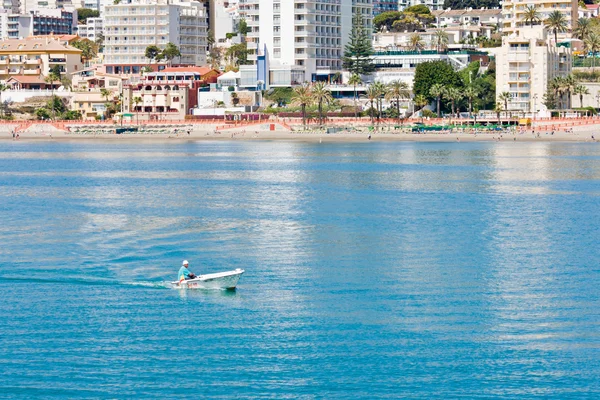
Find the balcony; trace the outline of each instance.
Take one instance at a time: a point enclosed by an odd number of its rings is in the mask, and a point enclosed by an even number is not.
[[[41,73],[40,69],[27,69],[23,71],[24,75],[40,75]]]

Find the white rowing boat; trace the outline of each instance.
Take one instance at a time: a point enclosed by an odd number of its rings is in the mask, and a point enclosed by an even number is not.
[[[245,270],[239,268],[234,270],[224,272],[200,275],[193,279],[186,280],[181,282],[176,281],[171,283],[175,288],[180,289],[235,289],[238,282],[241,276],[245,271]]]

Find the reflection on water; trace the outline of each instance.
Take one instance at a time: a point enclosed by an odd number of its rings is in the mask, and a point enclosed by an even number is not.
[[[2,330],[0,387],[8,388],[8,397],[53,397],[33,391],[24,382],[61,388],[73,398],[80,389],[102,398],[188,397],[191,390],[208,397],[231,397],[231,387],[239,397],[397,398],[516,397],[596,398],[598,374],[600,257],[597,242],[600,148],[590,144],[524,143],[406,143],[322,144],[256,142],[92,143],[0,144],[0,277]],[[246,270],[236,292],[166,290],[185,258],[195,274],[242,268]],[[181,382],[181,371],[202,379]],[[76,388],[66,369],[78,375]]]

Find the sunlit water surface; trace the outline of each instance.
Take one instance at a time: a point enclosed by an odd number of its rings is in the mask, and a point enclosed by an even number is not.
[[[322,144],[257,142],[119,143],[44,143],[0,142],[0,398],[429,398],[600,398],[600,213],[600,145],[543,143],[392,143]],[[247,270],[236,292],[179,291],[167,288],[185,257],[197,274],[241,268]]]

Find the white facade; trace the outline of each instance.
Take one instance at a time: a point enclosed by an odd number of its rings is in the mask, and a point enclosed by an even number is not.
[[[551,12],[559,10],[566,17],[568,24],[568,31],[563,33],[558,34],[559,39],[570,37],[570,31],[576,27],[576,23],[578,16],[578,0],[528,0],[524,2],[520,0],[506,0],[502,2],[502,9],[503,15],[502,30],[504,34],[516,33],[520,28],[524,27],[528,24],[523,19],[527,6],[534,6],[537,10],[542,21],[548,18]]]
[[[181,53],[181,58],[173,60],[175,64],[204,65],[206,61],[207,35],[208,22],[206,12],[202,3],[196,2],[173,2],[165,0],[125,0],[118,4],[107,5],[104,25],[105,45],[105,64],[111,66],[135,66],[146,65],[149,61],[144,55],[147,47],[153,45],[163,48],[170,42],[176,45]],[[119,69],[115,69],[114,73],[128,73]]]
[[[103,33],[103,18],[88,18],[85,25],[78,25],[77,30],[77,35],[83,38],[88,39],[92,41],[96,41]]]
[[[20,12],[24,14],[34,10],[47,9],[54,9],[66,7],[78,8],[82,7],[79,1],[65,0],[20,0]]]
[[[403,11],[405,8],[417,5],[425,5],[431,10],[444,10],[444,0],[399,0],[399,11]]]
[[[571,73],[572,62],[570,49],[563,47],[556,47],[546,29],[540,26],[535,26],[531,28],[521,28],[518,35],[512,35],[503,37],[502,47],[494,49],[496,54],[496,92],[497,98],[501,92],[509,92],[512,97],[507,109],[525,112],[534,112],[541,117],[547,111],[543,103],[543,99],[548,87],[548,82],[557,76],[565,76]]]
[[[8,38],[8,16],[10,12],[9,10],[1,9],[0,10],[0,40],[3,40]]]
[[[353,15],[357,12],[362,13],[368,33],[372,31],[372,0],[307,0],[299,2],[272,0],[240,0],[240,17],[244,18],[250,30],[247,36],[248,47],[250,51],[249,60],[255,61],[266,45],[270,66],[277,67],[303,69],[305,73],[304,80],[309,81],[312,75],[320,73],[326,74],[335,71],[341,70],[344,47],[348,41],[352,26]]]

